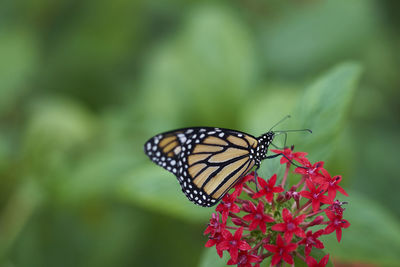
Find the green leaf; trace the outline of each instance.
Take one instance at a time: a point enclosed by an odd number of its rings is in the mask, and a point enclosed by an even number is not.
[[[225,251],[223,258],[221,259],[218,255],[214,246],[210,248],[204,248],[204,251],[200,260],[199,267],[210,267],[208,266],[217,267],[223,267],[227,266],[226,264],[229,258],[229,256]]]
[[[299,99],[297,107],[293,113],[294,117],[291,121],[294,129],[308,128],[313,130],[313,134],[301,133],[291,134],[290,139],[293,144],[310,153],[310,157],[321,160],[325,160],[332,151],[335,139],[344,127],[347,121],[347,116],[352,103],[354,93],[355,93],[362,69],[358,63],[348,62],[335,67],[320,78],[315,81],[312,85],[305,89],[303,96]]]
[[[307,75],[350,55],[352,59],[363,50],[362,49],[376,37],[377,30],[376,23],[378,16],[374,1],[368,0],[355,0],[351,1],[341,0],[325,0],[313,5],[291,5],[290,10],[286,9],[284,13],[273,18],[266,16],[260,36],[263,44],[262,49],[267,67],[270,71],[288,76],[300,76]]]
[[[380,266],[396,266],[400,261],[400,225],[397,219],[384,207],[360,193],[354,192],[348,192],[350,197],[345,199],[350,203],[346,207],[344,218],[350,222],[351,226],[347,229],[343,229],[342,240],[338,244],[335,233],[328,236],[324,235],[321,239],[325,245],[325,250],[338,260],[352,262],[364,262]]]
[[[207,220],[211,215],[213,209],[201,207],[197,206],[188,200],[182,192],[179,183],[174,175],[161,168],[149,163],[135,169],[122,178],[117,190],[117,193],[120,198],[133,204],[141,206],[147,209],[184,219],[189,221],[206,224]]]

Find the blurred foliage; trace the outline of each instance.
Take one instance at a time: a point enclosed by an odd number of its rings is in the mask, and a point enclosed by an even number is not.
[[[394,266],[400,262],[400,210],[397,190],[400,186],[397,150],[400,146],[399,104],[400,62],[398,53],[400,21],[396,12],[399,4],[394,0],[258,1],[223,1],[219,2],[119,0],[113,1],[76,0],[4,1],[0,4],[0,266],[224,266],[212,249],[204,249],[205,238],[202,234],[212,210],[194,206],[186,200],[173,176],[150,162],[143,153],[142,144],[154,134],[179,127],[201,125],[233,128],[259,136],[287,114],[292,114],[292,119],[279,126],[280,129],[311,128],[315,134],[294,133],[289,135],[288,143],[309,152],[312,159],[326,161],[326,166],[332,174],[342,174],[344,187],[350,192],[346,214],[352,226],[344,231],[342,243],[326,239],[326,252],[330,252],[335,262],[370,263],[380,266]],[[260,174],[268,176],[279,167],[277,159],[263,162]]]

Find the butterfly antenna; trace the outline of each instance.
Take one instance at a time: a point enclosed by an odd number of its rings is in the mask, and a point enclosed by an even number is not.
[[[269,131],[270,131],[278,125],[287,119],[291,117],[290,115],[286,115],[284,118],[279,121],[274,125],[273,125]]]
[[[300,132],[305,131],[311,133],[312,133],[312,130],[310,129],[297,129],[299,130],[295,129],[297,130],[286,130],[274,131],[275,133],[280,134],[290,132]]]

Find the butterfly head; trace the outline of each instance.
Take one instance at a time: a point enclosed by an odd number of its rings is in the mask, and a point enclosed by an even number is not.
[[[257,138],[258,144],[256,153],[257,157],[260,161],[266,158],[267,157],[266,153],[267,155],[268,148],[272,142],[275,136],[275,132],[271,131],[270,131],[266,133]]]

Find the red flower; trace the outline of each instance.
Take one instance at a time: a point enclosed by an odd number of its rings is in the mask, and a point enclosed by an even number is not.
[[[288,148],[284,148],[283,150],[279,150],[275,149],[271,150],[273,152],[278,154],[282,154],[287,157],[282,157],[280,160],[280,164],[284,164],[286,163],[291,164],[290,159],[291,161],[295,160],[299,162],[301,161],[299,160],[303,158],[308,154],[305,152],[295,152],[293,153],[292,149]]]
[[[239,207],[235,202],[236,199],[239,193],[239,191],[235,191],[231,194],[226,194],[222,199],[221,203],[216,207],[216,211],[220,212],[222,215],[222,222],[225,223],[226,223],[229,212],[236,213],[240,212],[240,208]]]
[[[238,267],[252,267],[252,264],[250,263],[256,263],[262,260],[258,256],[251,254],[250,254],[246,251],[240,251],[238,255],[237,260],[235,261],[232,259],[230,259],[227,263],[227,265],[233,265],[237,264]]]
[[[249,226],[249,230],[251,231],[255,229],[256,229],[258,225],[260,229],[264,234],[266,231],[266,223],[269,222],[274,222],[274,219],[264,213],[264,206],[263,202],[260,201],[256,208],[252,202],[249,202],[249,207],[251,211],[251,214],[246,215],[242,218],[246,221],[251,221],[250,225]]]
[[[228,250],[230,254],[233,261],[236,261],[238,257],[238,252],[239,250],[246,251],[251,249],[251,246],[245,241],[241,240],[242,235],[243,231],[242,227],[235,232],[234,237],[228,230],[224,230],[222,233],[223,238],[224,236],[224,240],[217,244],[217,249],[224,251],[224,250]]]
[[[225,229],[225,224],[221,223],[220,222],[219,218],[219,214],[213,213],[209,223],[208,226],[204,232],[204,235],[208,234],[212,237],[218,234],[221,234],[223,229]]]
[[[244,183],[245,183],[249,181],[253,181],[254,183],[255,179],[255,175],[254,171],[250,173],[242,178],[240,182],[243,184]]]
[[[319,263],[313,258],[314,257],[309,256],[306,258],[306,262],[309,267],[325,267],[327,264],[329,260],[329,254],[327,254],[321,259]]]
[[[275,265],[281,261],[282,259],[288,263],[291,264],[295,263],[294,262],[292,257],[293,256],[289,254],[293,251],[297,248],[297,244],[291,243],[286,244],[282,238],[280,234],[277,237],[276,245],[272,245],[268,244],[263,246],[264,248],[273,253],[273,256],[271,261],[271,265]]]
[[[330,221],[327,227],[324,229],[325,233],[325,234],[329,234],[336,230],[336,234],[338,242],[340,242],[342,233],[342,228],[348,228],[350,225],[350,223],[342,218],[342,215],[336,214],[328,210],[325,210],[325,212]]]
[[[303,174],[306,178],[310,178],[312,180],[322,175],[318,172],[323,168],[324,163],[323,161],[317,162],[312,165],[311,164],[308,159],[304,158],[302,159],[299,160],[299,161],[305,168],[301,168],[299,167],[295,169],[295,173]]]
[[[208,241],[206,242],[205,247],[211,247],[215,245],[216,245],[217,254],[218,254],[221,259],[223,255],[223,251],[218,247],[218,244],[224,240],[223,235],[219,233],[214,236],[210,236]]]
[[[297,236],[301,237],[305,237],[305,234],[303,229],[299,227],[299,224],[305,220],[306,216],[307,215],[301,215],[295,218],[293,218],[291,213],[290,212],[287,208],[284,208],[282,213],[282,217],[284,221],[284,223],[279,223],[274,225],[271,229],[275,231],[285,232],[284,233],[284,238],[286,242],[289,242],[292,238],[294,233]]]
[[[269,203],[271,203],[273,199],[273,194],[283,192],[284,190],[281,186],[275,187],[275,184],[277,179],[277,175],[275,173],[267,182],[263,179],[262,178],[258,178],[258,182],[260,185],[262,189],[258,192],[253,195],[253,199],[261,197],[265,195],[266,198]]]
[[[343,204],[347,204],[347,202],[342,202],[337,200],[333,202],[333,204],[328,207],[328,211],[329,210],[335,213],[335,214],[342,215],[344,210],[345,209],[341,207]]]
[[[322,229],[314,232],[313,234],[311,230],[306,232],[306,237],[299,242],[298,241],[298,245],[304,245],[305,247],[305,255],[307,256],[310,254],[312,247],[316,247],[318,249],[323,249],[324,247],[323,243],[319,240],[318,239],[323,233],[324,235],[324,230]]]
[[[286,200],[290,200],[292,197],[295,201],[299,201],[300,197],[299,193],[295,190],[297,189],[293,187],[285,193],[285,198]]]
[[[343,195],[348,196],[348,195],[342,187],[338,185],[342,179],[340,175],[332,178],[328,172],[324,169],[322,167],[321,171],[323,174],[323,176],[317,177],[314,181],[322,185],[321,186],[321,187],[328,191],[328,197],[333,200],[336,196],[336,191],[340,191]]]
[[[238,196],[239,196],[242,191],[244,184],[250,181],[254,181],[255,182],[254,172],[252,172],[250,173],[239,180],[234,187],[235,189],[235,193],[237,190]]]
[[[312,204],[313,210],[314,212],[319,210],[321,202],[325,204],[332,204],[333,201],[329,198],[327,196],[323,195],[324,191],[323,189],[317,188],[314,185],[309,179],[306,179],[306,184],[310,191],[302,191],[301,190],[300,195],[311,200],[312,200]]]
[[[337,192],[348,195],[339,185],[341,181],[341,176],[331,177],[327,171],[323,168],[324,162],[320,161],[313,164],[306,158],[306,153],[302,152],[293,153],[293,148],[273,151],[286,157],[280,160],[286,169],[282,174],[282,183],[277,184],[279,177],[275,174],[268,179],[257,177],[254,172],[245,176],[237,182],[232,193],[225,195],[213,214],[204,233],[208,235],[207,247],[215,246],[219,256],[223,257],[224,251],[230,255],[227,264],[242,267],[259,267],[262,261],[270,257],[271,266],[286,264],[294,265],[295,256],[304,261],[311,267],[324,267],[329,262],[329,255],[324,256],[319,262],[310,255],[325,247],[319,238],[325,234],[331,234],[335,231],[339,243],[342,235],[342,229],[350,226],[349,222],[343,219],[344,208],[341,206],[347,202],[334,201]],[[293,179],[288,180],[291,166],[295,161],[304,167],[296,168],[294,174],[299,178],[295,184],[286,184]],[[283,189],[283,184],[287,185],[288,190]],[[327,214],[320,214],[324,211]]]

